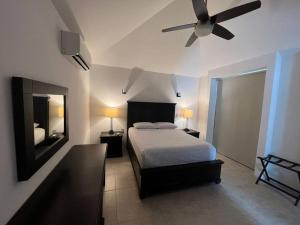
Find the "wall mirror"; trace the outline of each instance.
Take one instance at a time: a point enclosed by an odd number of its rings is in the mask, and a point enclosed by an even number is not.
[[[45,163],[69,140],[68,129],[68,89],[64,87],[32,80],[20,77],[12,77],[12,88],[14,119],[16,150],[17,162],[18,180],[23,181],[28,179]]]

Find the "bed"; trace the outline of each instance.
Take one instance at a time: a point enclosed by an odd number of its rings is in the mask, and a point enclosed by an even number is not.
[[[135,122],[169,122],[174,123],[175,115],[175,103],[162,103],[138,102],[128,101],[127,126],[127,148],[135,174],[138,186],[140,199],[154,193],[205,182],[210,182],[221,183],[221,167],[224,161],[216,160],[216,151],[214,147],[209,144],[187,134],[180,130],[138,130],[132,127]]]
[[[136,155],[140,164],[141,168],[151,168],[163,166],[168,166],[199,162],[215,160],[216,158],[216,149],[210,144],[206,142],[200,140],[190,135],[187,135],[183,130],[175,129],[138,129],[131,127],[128,131],[128,135]]]
[[[41,143],[45,140],[45,129],[37,127],[35,127],[34,130],[34,145],[36,146]]]

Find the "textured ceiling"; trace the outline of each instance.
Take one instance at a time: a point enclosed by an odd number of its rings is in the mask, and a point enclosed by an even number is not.
[[[200,39],[190,48],[183,47],[193,30],[188,30],[166,33],[161,33],[162,28],[196,21],[191,0],[84,0],[60,0],[59,2],[65,1],[69,7],[65,12],[74,14],[66,18],[70,20],[75,19],[77,23],[73,22],[73,29],[82,33],[92,55],[93,63],[97,64],[129,68],[139,67],[151,71],[196,76],[204,75],[211,69],[274,51],[278,49],[300,46],[300,31],[299,26],[295,26],[296,21],[300,21],[300,0],[262,0],[262,8],[256,11],[221,24],[237,35],[233,40],[227,41],[211,35]],[[243,3],[249,2],[249,0],[208,0],[208,8],[211,15]],[[65,13],[60,13],[66,17]],[[59,0],[51,0],[54,2]]]

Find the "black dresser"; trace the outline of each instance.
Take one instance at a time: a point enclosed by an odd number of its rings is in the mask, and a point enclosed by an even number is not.
[[[105,224],[102,215],[103,190],[105,178],[105,172],[106,144],[101,144],[97,145],[78,145],[73,147],[30,197],[9,222],[8,225],[97,225]]]

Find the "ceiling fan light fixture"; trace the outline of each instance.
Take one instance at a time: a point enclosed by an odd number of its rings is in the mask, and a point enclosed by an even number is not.
[[[215,25],[209,22],[205,23],[202,23],[198,22],[195,28],[195,33],[197,37],[202,37],[210,35],[212,33],[214,26]]]

